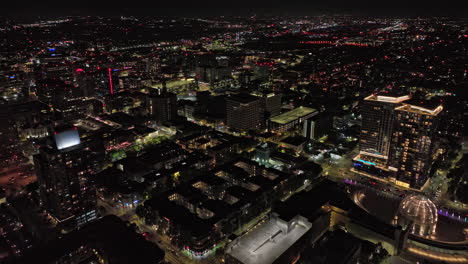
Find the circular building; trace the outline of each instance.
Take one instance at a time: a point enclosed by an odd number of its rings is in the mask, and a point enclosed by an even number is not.
[[[434,203],[428,198],[422,195],[418,194],[410,194],[403,199],[400,204],[398,211],[398,215],[397,220],[399,225],[409,228],[410,232],[416,235],[423,236],[430,236],[435,233],[438,217],[437,209]]]

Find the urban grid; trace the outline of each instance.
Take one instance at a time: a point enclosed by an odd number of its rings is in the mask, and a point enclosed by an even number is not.
[[[108,15],[0,16],[0,264],[349,264],[468,263],[468,137],[466,128],[468,99],[468,25],[466,19],[452,16],[370,16],[347,14],[325,14],[305,16],[252,14],[246,15],[178,16]]]

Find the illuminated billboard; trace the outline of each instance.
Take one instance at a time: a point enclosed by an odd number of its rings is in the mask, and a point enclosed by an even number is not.
[[[80,139],[78,131],[75,129],[70,129],[72,130],[68,130],[60,132],[56,132],[54,136],[57,148],[59,150],[73,146],[80,144]]]

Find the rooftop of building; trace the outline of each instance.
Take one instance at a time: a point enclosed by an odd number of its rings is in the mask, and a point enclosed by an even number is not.
[[[138,159],[148,164],[154,164],[159,162],[168,160],[177,156],[188,154],[180,146],[175,143],[171,141],[167,141],[162,143],[155,145],[147,149],[145,154],[141,155]]]
[[[147,207],[158,212],[160,216],[165,217],[172,222],[178,225],[182,229],[192,233],[193,236],[195,231],[199,237],[203,234],[209,235],[215,224],[224,219],[244,206],[255,201],[266,192],[271,190],[289,175],[273,169],[269,169],[265,176],[259,173],[252,175],[237,165],[242,166],[246,166],[250,165],[259,166],[257,163],[242,159],[239,159],[221,166],[208,175],[197,176],[192,180],[173,189],[152,198],[144,203]],[[169,197],[176,193],[181,196],[183,201],[201,209],[205,209],[211,211],[213,215],[206,218],[201,218],[196,214],[191,213],[189,209],[179,204],[178,198],[172,201]],[[208,185],[208,190],[227,194],[220,200],[212,200],[204,187],[195,187],[197,182],[202,182]],[[227,178],[215,175],[220,172],[228,172]],[[231,185],[231,179],[242,183],[239,185]],[[235,202],[230,202],[228,197],[233,197]],[[249,186],[253,186],[257,188],[250,189]],[[237,164],[240,163],[245,162],[241,165]]]
[[[302,164],[301,164],[295,169],[301,170],[307,173],[318,176],[322,171],[322,166],[314,162],[307,162]]]
[[[241,263],[246,264],[268,264],[273,263],[289,248],[305,234],[313,225],[308,222],[294,224],[292,228],[287,232],[286,232],[278,226],[276,220],[270,219],[254,227],[254,229],[245,235],[236,239],[232,244],[228,246],[227,253],[228,254],[236,259]]]
[[[313,217],[322,206],[330,201],[330,200],[335,194],[339,194],[336,184],[328,180],[324,180],[319,183],[310,191],[303,191],[292,196],[292,197],[285,201],[277,204],[273,210],[283,220],[288,222],[298,215],[300,215],[308,219],[312,219]]]
[[[195,183],[200,181],[201,182],[205,183],[210,186],[219,186],[226,185],[226,181],[222,179],[211,174],[206,174],[208,175],[203,175],[203,177],[199,177],[195,178],[192,182]]]
[[[249,103],[259,100],[259,97],[255,96],[245,93],[241,93],[239,94],[233,94],[229,95],[226,99],[231,101],[235,101],[237,102],[246,104]]]
[[[317,112],[318,111],[312,108],[301,106],[297,107],[292,110],[274,117],[270,118],[270,121],[276,123],[284,125],[293,121],[300,118],[315,112]]]
[[[271,159],[275,160],[288,164],[296,166],[303,164],[309,161],[308,160],[306,157],[298,156],[300,157],[297,157],[293,156],[286,153],[278,152],[278,151],[272,154],[271,155]]]
[[[164,197],[164,195],[160,196],[157,196],[145,202],[145,206],[149,206],[153,210],[157,211],[159,216],[162,217],[180,227],[183,231],[189,232],[193,235],[197,237],[205,236],[209,237],[213,230],[213,226],[212,219],[201,219],[196,215],[192,213],[185,207],[169,200],[168,197]]]
[[[302,136],[290,136],[281,140],[281,143],[284,143],[295,147],[299,146],[304,143],[308,141],[307,138],[306,138]]]
[[[360,240],[352,235],[341,230],[337,230],[335,231],[326,233],[315,245],[312,249],[306,250],[302,257],[306,260],[312,261],[312,263],[324,264],[327,263],[347,263],[359,249],[361,245]]]
[[[108,119],[113,122],[117,123],[125,127],[131,127],[136,125],[142,123],[142,118],[137,118],[139,117],[132,116],[123,112],[117,112],[107,116],[107,120]]]
[[[405,102],[405,104],[409,104],[415,106],[421,107],[433,110],[442,105],[443,105],[443,100],[441,99],[432,98],[430,99],[421,99],[413,98]]]
[[[130,180],[126,180],[122,177],[118,177],[118,174],[109,175],[107,171],[106,175],[101,174],[101,175],[97,174],[94,180],[99,187],[104,187],[111,193],[116,193],[124,195],[135,194],[142,194],[147,187],[145,183],[141,183],[134,181]],[[118,173],[118,170],[114,170],[114,172]]]
[[[278,94],[276,94],[276,93],[271,90],[258,90],[260,91],[255,91],[251,93],[252,95],[262,97],[272,97]]]
[[[394,109],[396,110],[412,112],[414,113],[428,115],[433,115],[435,116],[442,112],[443,108],[442,103],[440,100],[434,99],[427,100],[415,99],[410,99],[412,100],[405,101],[403,105],[396,108]]]
[[[364,100],[375,101],[391,103],[400,103],[402,102],[410,99],[410,95],[404,94],[397,92],[388,91],[386,92],[374,93],[365,98]]]

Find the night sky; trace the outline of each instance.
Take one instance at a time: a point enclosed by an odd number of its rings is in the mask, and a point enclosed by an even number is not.
[[[124,14],[131,15],[144,15],[193,16],[216,15],[311,15],[331,13],[343,13],[357,15],[379,16],[384,15],[394,16],[445,15],[466,16],[468,10],[461,0],[430,1],[424,0],[391,0],[384,1],[378,0],[374,1],[370,0],[311,0],[307,1],[303,0],[262,0],[258,1],[238,0],[233,1],[219,0],[193,0],[163,1],[133,0],[129,1],[115,0],[101,0],[97,1],[85,0],[72,0],[68,1],[60,0],[17,0],[6,2],[2,1],[1,15],[118,15]]]

